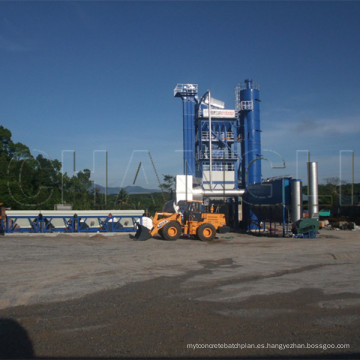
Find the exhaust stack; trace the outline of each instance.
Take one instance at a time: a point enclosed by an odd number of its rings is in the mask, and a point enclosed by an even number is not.
[[[316,162],[308,162],[307,164],[308,176],[308,196],[309,194],[308,204],[309,218],[313,218],[318,219],[319,217],[318,191],[318,163]]]
[[[291,219],[292,223],[294,223],[302,218],[302,214],[303,210],[302,205],[302,181],[300,180],[292,180],[291,183]]]

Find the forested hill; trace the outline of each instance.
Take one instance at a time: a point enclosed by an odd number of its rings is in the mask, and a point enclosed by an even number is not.
[[[14,209],[53,209],[55,204],[65,202],[70,203],[74,203],[76,207],[83,209],[88,208],[93,198],[90,193],[92,185],[90,178],[90,170],[85,170],[78,172],[76,176],[70,177],[66,174],[61,174],[61,162],[57,160],[50,160],[41,155],[34,157],[27,146],[21,143],[14,143],[12,139],[12,132],[0,125],[0,201],[7,207]]]
[[[48,159],[41,154],[34,158],[27,146],[19,142],[15,143],[12,139],[12,132],[0,125],[0,202],[7,208],[22,210],[32,209],[53,210],[55,204],[65,203],[72,205],[73,209],[108,209],[131,208],[147,209],[149,205],[149,195],[144,196],[144,203],[137,195],[133,201],[125,189],[119,189],[118,193],[106,198],[102,190],[91,181],[91,171],[87,168],[70,177],[67,173],[61,173],[61,161]],[[163,195],[150,197],[150,205],[155,208],[160,207],[163,200],[168,197],[167,193],[171,192],[174,181],[173,176],[165,175],[161,188]]]

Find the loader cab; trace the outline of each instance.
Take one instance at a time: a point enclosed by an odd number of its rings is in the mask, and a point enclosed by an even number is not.
[[[201,201],[186,201],[184,205],[183,216],[184,214],[184,222],[191,221],[202,221],[203,205]]]

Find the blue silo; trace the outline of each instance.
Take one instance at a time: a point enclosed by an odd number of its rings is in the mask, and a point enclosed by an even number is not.
[[[238,111],[239,122],[241,141],[241,174],[242,186],[246,191],[243,200],[243,225],[246,230],[251,230],[259,228],[259,221],[252,208],[250,198],[252,185],[261,183],[262,178],[261,171],[261,161],[262,157],[261,152],[260,108],[260,96],[259,87],[251,80],[245,80],[244,84],[241,85],[236,88],[236,107]]]
[[[195,109],[197,104],[198,86],[197,84],[177,84],[174,90],[174,96],[182,98],[183,104],[183,149],[184,153],[183,156],[183,160],[184,174],[196,176],[195,155]]]
[[[242,184],[243,188],[247,188],[250,185],[260,183],[262,179],[261,172],[261,146],[260,113],[260,96],[259,87],[251,80],[245,80],[245,83],[238,88],[238,102],[237,106],[239,110],[240,130],[242,141],[242,145],[241,149],[242,153],[242,164],[241,168],[242,176]]]

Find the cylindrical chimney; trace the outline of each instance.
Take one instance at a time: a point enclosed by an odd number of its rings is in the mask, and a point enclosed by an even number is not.
[[[318,218],[319,216],[318,192],[318,166],[317,162],[309,162],[307,163],[308,169],[308,181],[309,195],[308,204],[309,218]]]
[[[303,181],[295,179],[291,181],[291,219],[292,223],[294,223],[302,218],[302,210],[303,212],[302,203],[302,182]]]

